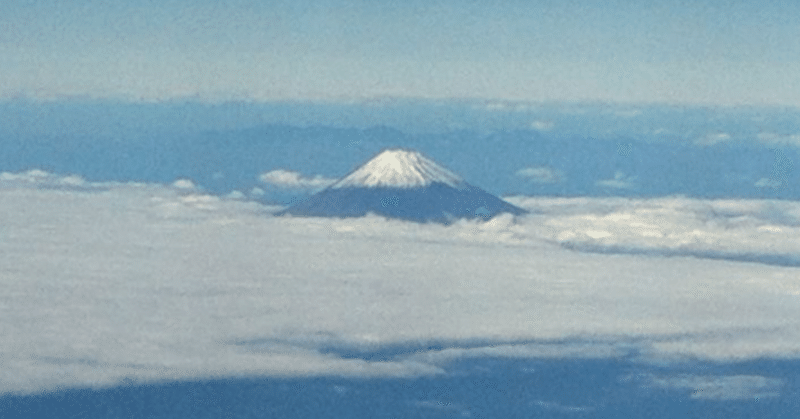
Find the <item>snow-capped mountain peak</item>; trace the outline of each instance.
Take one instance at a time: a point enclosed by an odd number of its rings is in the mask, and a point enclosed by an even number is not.
[[[384,187],[409,188],[429,186],[434,183],[441,183],[455,188],[464,183],[461,178],[418,152],[400,149],[387,149],[341,180],[331,185],[332,189],[355,187]]]

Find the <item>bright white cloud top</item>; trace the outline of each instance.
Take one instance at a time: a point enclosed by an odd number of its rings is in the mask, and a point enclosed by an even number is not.
[[[313,177],[306,177],[298,172],[281,169],[271,171],[262,174],[258,177],[262,182],[283,188],[294,189],[310,189],[323,188],[328,186],[336,180],[334,179],[329,179],[318,175]]]
[[[454,359],[473,356],[534,357],[614,357],[638,352],[644,361],[688,356],[724,360],[770,356],[787,357],[800,355],[800,242],[800,204],[775,201],[707,201],[676,197],[659,199],[515,198],[511,201],[533,212],[523,217],[502,215],[486,223],[463,220],[451,226],[418,224],[370,216],[348,220],[269,216],[269,209],[257,204],[202,195],[196,191],[157,185],[84,183],[81,188],[64,186],[57,175],[0,174],[0,212],[4,221],[0,234],[0,349],[0,392],[29,392],[75,385],[106,386],[128,378],[138,381],[257,374],[277,375],[410,376],[447,373],[447,364]],[[705,388],[705,397],[721,399],[775,392],[778,384],[761,376],[691,377],[644,377],[649,386]],[[320,350],[324,346],[367,348],[423,340],[452,341],[455,347],[376,361],[343,358]],[[459,347],[459,341],[494,341],[492,347]]]

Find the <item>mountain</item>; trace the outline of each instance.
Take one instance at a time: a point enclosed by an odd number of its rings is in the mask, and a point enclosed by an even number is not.
[[[459,218],[481,218],[488,219],[500,213],[523,214],[527,212],[485,191],[469,184],[455,174],[416,151],[400,149],[386,149],[357,169],[318,193],[277,213],[276,215],[288,214],[302,216],[347,217],[359,217],[371,212],[383,216],[421,222],[436,222],[448,224]]]

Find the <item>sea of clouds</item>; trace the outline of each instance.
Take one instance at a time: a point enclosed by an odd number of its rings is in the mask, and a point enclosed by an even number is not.
[[[766,357],[797,358],[800,348],[800,204],[791,201],[702,200],[674,196],[655,199],[512,197],[508,200],[531,211],[527,216],[502,215],[487,222],[463,220],[449,226],[389,220],[376,216],[351,219],[274,217],[273,208],[244,200],[242,194],[221,197],[208,195],[184,178],[171,185],[124,183],[90,183],[78,177],[34,171],[0,175],[0,393],[28,393],[77,386],[105,387],[121,383],[252,375],[295,376],[408,377],[447,374],[450,362],[471,357],[542,358],[548,359],[633,357],[650,364],[697,359],[721,361]],[[693,389],[696,398],[735,399],[778,394],[781,383],[762,375],[682,375],[631,377],[648,387]],[[366,357],[391,348],[424,348]]]

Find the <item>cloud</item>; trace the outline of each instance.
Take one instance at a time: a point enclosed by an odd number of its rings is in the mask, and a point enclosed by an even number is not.
[[[646,380],[649,386],[672,389],[686,389],[692,391],[691,398],[709,400],[748,400],[778,397],[780,388],[784,385],[783,380],[755,375],[732,375],[726,376],[692,375],[685,374],[673,376],[646,376]]]
[[[482,109],[487,111],[500,112],[528,112],[537,110],[541,108],[539,104],[524,102],[489,102],[479,106],[473,106],[473,109]]]
[[[631,176],[626,176],[621,172],[616,172],[614,178],[605,180],[597,181],[596,185],[608,188],[623,189],[633,189],[635,186],[634,182],[636,178]]]
[[[770,144],[781,145],[796,146],[800,145],[800,134],[792,134],[788,135],[773,133],[761,133],[757,135],[757,139],[762,142]]]
[[[179,179],[172,183],[173,188],[188,190],[195,189],[196,187],[195,185],[191,180],[187,179]]]
[[[778,189],[783,186],[783,182],[781,181],[769,178],[760,178],[754,185],[755,187],[760,188],[767,188]]]
[[[281,188],[296,189],[313,189],[326,187],[335,182],[336,180],[323,177],[318,175],[311,178],[303,176],[297,172],[280,169],[264,173],[259,176],[259,180],[265,183],[273,185]]]
[[[583,412],[594,410],[594,408],[585,406],[573,406],[565,405],[555,402],[549,402],[541,400],[536,400],[534,404],[544,409],[549,410],[553,410],[566,413]]]
[[[52,177],[52,175],[46,172],[37,169],[33,169],[26,172],[22,172],[17,174],[11,173],[6,172],[0,173],[0,180],[7,182],[20,182],[39,183],[43,182]]]
[[[92,184],[84,180],[81,176],[75,175],[59,176],[37,169],[33,169],[25,172],[15,173],[4,172],[0,173],[0,184],[4,183],[10,185],[27,185],[52,189],[80,189],[85,188],[100,187],[100,184]]]
[[[555,127],[555,123],[551,121],[541,120],[536,120],[531,123],[530,126],[532,128],[539,131],[548,131],[554,128]]]
[[[505,111],[510,109],[510,105],[505,103],[499,102],[491,102],[484,105],[484,109],[490,111]]]
[[[441,366],[457,360],[472,358],[499,358],[538,359],[547,358],[551,359],[576,358],[588,359],[603,358],[617,358],[629,355],[636,350],[635,346],[627,342],[593,341],[574,341],[544,343],[494,344],[490,346],[465,347],[455,347],[433,351],[420,351],[410,356],[403,358],[433,365]]]
[[[227,195],[227,198],[232,199],[241,200],[246,199],[246,195],[240,191],[236,190],[234,190]]]
[[[138,382],[250,375],[293,376],[408,377],[450,374],[448,361],[473,358],[619,358],[641,353],[653,358],[675,356],[715,359],[795,355],[800,353],[800,322],[790,301],[800,294],[800,288],[791,269],[771,264],[706,259],[704,252],[758,255],[800,255],[800,203],[779,201],[705,200],[676,197],[658,199],[521,197],[514,200],[534,213],[520,217],[504,215],[487,223],[465,219],[450,226],[419,224],[375,216],[347,219],[272,217],[268,208],[251,202],[213,197],[164,185],[109,185],[100,193],[69,189],[54,191],[23,180],[0,186],[0,213],[4,214],[0,246],[0,271],[6,298],[0,328],[11,331],[0,343],[0,392],[39,391],[63,386],[110,386],[128,377]],[[771,389],[737,377],[739,388],[758,388],[765,394]],[[615,255],[570,250],[592,245]],[[732,395],[734,385],[724,380],[716,384]],[[385,357],[359,356],[365,352],[390,351]],[[691,257],[665,256],[669,251],[681,251]],[[713,385],[691,382],[711,394]],[[644,252],[619,255],[633,248]]]
[[[721,133],[710,133],[696,140],[694,144],[701,146],[710,146],[714,145],[731,140],[732,137],[726,133]]]
[[[521,169],[516,172],[517,176],[527,179],[533,182],[542,184],[551,183],[558,183],[564,180],[563,172],[547,167],[529,167],[527,168]]]
[[[762,178],[755,183],[754,186],[760,188],[782,189],[788,185],[789,176],[793,169],[793,162],[781,149],[773,149],[775,155],[775,159],[772,166],[772,172],[770,178]]]

